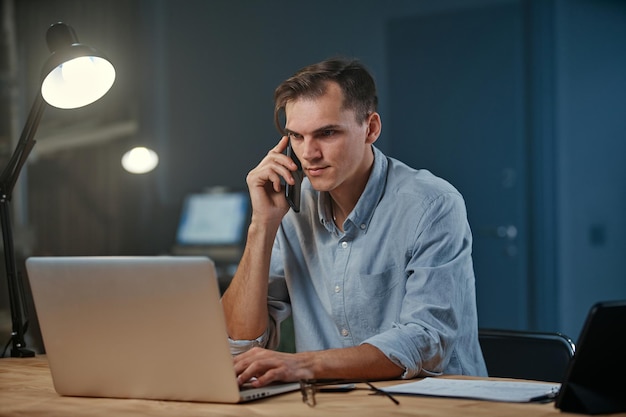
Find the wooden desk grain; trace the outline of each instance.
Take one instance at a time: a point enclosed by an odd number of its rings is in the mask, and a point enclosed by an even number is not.
[[[371,394],[369,390],[361,389],[346,393],[317,393],[317,407],[311,408],[302,403],[300,393],[296,392],[243,404],[220,404],[124,399],[85,398],[60,396],[55,392],[45,355],[32,358],[0,358],[0,416],[94,417],[153,416],[201,417],[206,416],[270,416],[274,417],[289,416],[340,416],[344,417],[419,416],[442,417],[446,416],[481,417],[540,417],[576,415],[559,412],[552,404],[518,404],[459,399],[434,398],[410,396],[398,396],[401,405],[396,405],[383,396]],[[378,385],[383,386],[398,382],[379,382]]]

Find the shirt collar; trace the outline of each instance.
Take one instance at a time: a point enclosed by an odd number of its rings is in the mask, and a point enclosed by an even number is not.
[[[388,163],[387,159],[381,151],[372,145],[372,149],[374,154],[374,161],[373,168],[365,188],[358,201],[355,207],[349,215],[347,219],[359,228],[365,231],[368,227],[378,202],[381,198],[386,184]],[[318,212],[320,222],[332,233],[336,228],[332,219],[331,199],[328,192],[320,192],[318,200]]]

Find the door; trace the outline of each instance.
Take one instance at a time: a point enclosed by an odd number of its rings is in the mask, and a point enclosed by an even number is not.
[[[527,233],[527,158],[525,122],[525,58],[523,14],[519,2],[391,20],[388,29],[390,108],[385,135],[390,144],[390,154],[417,168],[426,168],[455,185],[465,198],[474,238],[474,261],[480,326],[522,329],[529,326],[529,301]]]

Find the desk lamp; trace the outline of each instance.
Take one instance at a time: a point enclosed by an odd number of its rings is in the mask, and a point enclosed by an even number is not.
[[[11,357],[25,357],[34,356],[34,352],[26,348],[24,337],[28,324],[24,300],[23,283],[18,275],[10,221],[9,208],[13,190],[21,169],[35,144],[34,136],[40,121],[46,102],[52,106],[63,109],[71,109],[85,106],[101,98],[111,87],[115,78],[115,71],[108,59],[91,47],[79,43],[74,30],[64,23],[55,23],[47,30],[46,39],[51,55],[44,64],[41,81],[41,88],[35,99],[14,152],[0,176],[0,219],[3,237],[4,250],[12,323],[11,346]]]

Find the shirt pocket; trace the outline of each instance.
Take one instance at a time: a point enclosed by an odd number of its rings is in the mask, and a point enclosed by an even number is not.
[[[393,322],[397,321],[400,313],[404,291],[404,270],[398,266],[393,266],[382,272],[374,274],[362,274],[358,275],[355,285],[354,310],[357,315],[357,321],[362,329],[375,333],[391,328]]]

